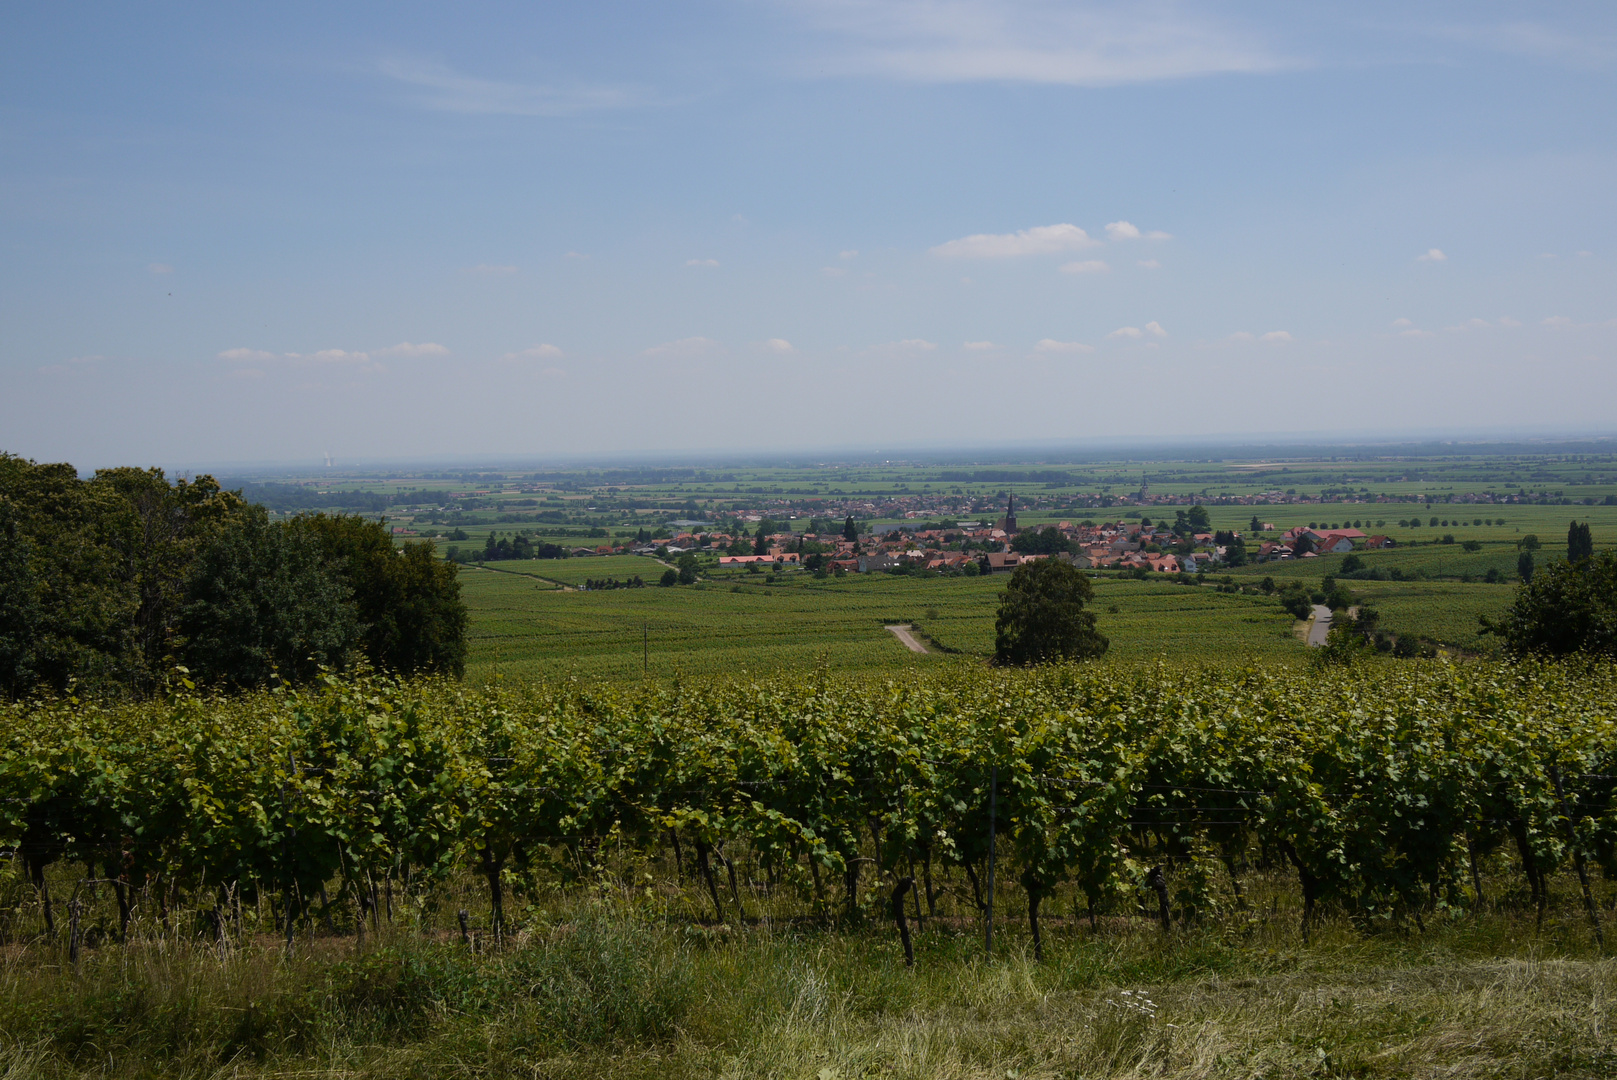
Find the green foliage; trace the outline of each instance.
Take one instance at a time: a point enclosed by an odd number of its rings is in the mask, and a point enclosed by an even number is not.
[[[1572,521],[1569,526],[1567,542],[1567,557],[1569,562],[1576,563],[1592,557],[1594,553],[1593,540],[1589,524]]]
[[[1499,620],[1482,619],[1484,632],[1500,636],[1509,655],[1561,657],[1577,654],[1617,658],[1617,549],[1608,549],[1597,556],[1550,564],[1522,583],[1508,612]]]
[[[292,520],[291,529],[314,537],[348,588],[362,629],[361,645],[372,665],[406,674],[433,672],[460,676],[465,665],[467,614],[460,597],[457,564],[435,559],[432,541],[412,542],[397,550],[384,524],[355,515],[304,515]]]
[[[6,535],[0,570],[0,696],[19,696],[37,688],[91,695],[147,696],[160,690],[173,663],[185,657],[206,677],[234,686],[267,676],[272,667],[288,678],[308,674],[319,663],[337,663],[353,644],[351,607],[359,614],[362,644],[376,665],[402,671],[460,671],[464,667],[466,618],[452,564],[434,560],[430,541],[396,553],[386,529],[364,519],[320,515],[299,519],[293,527],[308,543],[275,535],[288,530],[207,476],[169,481],[160,470],[106,469],[83,481],[69,464],[41,464],[0,453],[0,531]]]
[[[276,672],[293,682],[309,679],[322,667],[341,667],[360,638],[360,627],[347,591],[334,573],[316,536],[302,530],[290,530],[269,523],[261,512],[241,515],[196,559],[187,588],[188,602],[178,621],[182,657],[193,675],[205,683],[242,688],[266,684]]]
[[[1011,547],[1020,554],[1053,555],[1069,551],[1072,545],[1067,539],[1055,526],[1051,525],[1041,530],[1025,530],[1018,533],[1011,541]]]
[[[1024,665],[1097,657],[1105,652],[1110,642],[1095,629],[1095,614],[1085,610],[1085,604],[1094,597],[1089,577],[1069,563],[1054,557],[1019,565],[1002,595],[995,624],[996,638],[994,659],[997,664]]]

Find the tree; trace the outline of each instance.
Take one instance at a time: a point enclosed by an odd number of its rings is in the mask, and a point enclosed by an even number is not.
[[[1037,531],[1030,529],[1019,532],[1012,540],[1011,545],[1014,551],[1026,554],[1050,555],[1067,552],[1071,546],[1068,540],[1055,526],[1051,525]]]
[[[1249,524],[1249,531],[1255,534],[1263,531],[1261,522],[1258,516],[1254,515]]]
[[[1518,549],[1527,552],[1537,552],[1541,547],[1541,540],[1536,534],[1530,533],[1521,537],[1517,544]]]
[[[1573,521],[1569,526],[1567,544],[1568,553],[1567,557],[1569,562],[1575,563],[1592,557],[1594,553],[1591,530],[1587,523],[1580,523]]]
[[[1210,530],[1210,517],[1205,507],[1198,503],[1192,506],[1187,515],[1188,523],[1192,532],[1205,532]]]
[[[1001,603],[996,621],[996,648],[994,662],[1001,665],[1028,665],[1067,659],[1085,659],[1103,655],[1110,642],[1096,630],[1095,615],[1084,608],[1094,595],[1089,577],[1067,562],[1055,559],[1043,559],[1018,566],[1000,599]]]
[[[856,542],[858,538],[858,531],[856,523],[852,515],[849,515],[843,524],[842,533],[844,540],[851,542]]]
[[[1524,550],[1518,555],[1517,568],[1518,575],[1524,583],[1531,582],[1535,569],[1533,552],[1529,550]]]
[[[1297,536],[1293,542],[1293,553],[1295,557],[1300,557],[1315,550],[1315,545],[1311,536],[1305,533]]]
[[[10,500],[0,496],[0,696],[13,697],[24,693],[34,685],[33,656],[33,640],[38,628],[39,608],[36,581],[30,565],[31,546],[25,536],[20,535]]]
[[[764,555],[768,553],[769,543],[769,533],[765,530],[769,522],[765,521],[760,521],[756,532],[753,550],[754,555]]]
[[[679,584],[693,584],[697,579],[698,562],[694,553],[687,551],[679,556],[676,563],[677,569],[676,577]]]
[[[659,585],[663,587],[670,587],[678,584],[679,578],[679,572],[671,568],[666,570],[661,576],[659,580]]]
[[[321,666],[342,667],[360,638],[360,624],[336,566],[329,564],[317,537],[307,531],[271,524],[262,510],[239,517],[196,561],[187,584],[188,601],[180,617],[181,657],[198,681],[240,689],[261,685],[277,673],[291,682],[313,677]]]
[[[1514,657],[1532,656],[1563,657],[1580,653],[1617,659],[1617,550],[1607,550],[1576,562],[1553,562],[1519,585],[1511,607],[1499,622],[1481,616],[1482,632],[1500,636],[1507,653]]]
[[[295,518],[289,527],[315,537],[350,591],[361,626],[363,649],[374,666],[406,674],[437,672],[459,677],[464,670],[468,616],[460,595],[457,564],[435,559],[432,540],[407,544],[398,550],[383,523],[354,515],[315,514]]]

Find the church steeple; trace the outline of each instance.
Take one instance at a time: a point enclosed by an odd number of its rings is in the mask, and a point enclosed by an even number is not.
[[[1017,522],[1014,511],[1014,494],[1010,494],[1008,498],[1006,515],[1000,522],[1000,527],[1008,534],[1013,534],[1018,531]]]

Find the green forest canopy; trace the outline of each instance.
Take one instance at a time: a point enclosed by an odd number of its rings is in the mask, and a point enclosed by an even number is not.
[[[272,523],[265,509],[223,488],[210,476],[169,480],[160,469],[106,468],[83,480],[70,464],[44,464],[0,452],[0,696],[18,697],[42,688],[100,696],[148,697],[177,665],[206,685],[242,687],[262,684],[276,676],[295,682],[325,666],[339,669],[363,658],[372,665],[402,673],[463,671],[467,620],[454,565],[434,558],[431,541],[396,546],[383,524],[357,516],[316,513]]]

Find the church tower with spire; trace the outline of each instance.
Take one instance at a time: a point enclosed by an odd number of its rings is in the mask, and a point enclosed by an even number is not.
[[[1006,516],[996,524],[1008,535],[1014,535],[1018,530],[1017,521],[1014,511],[1014,493],[1008,497]]]

